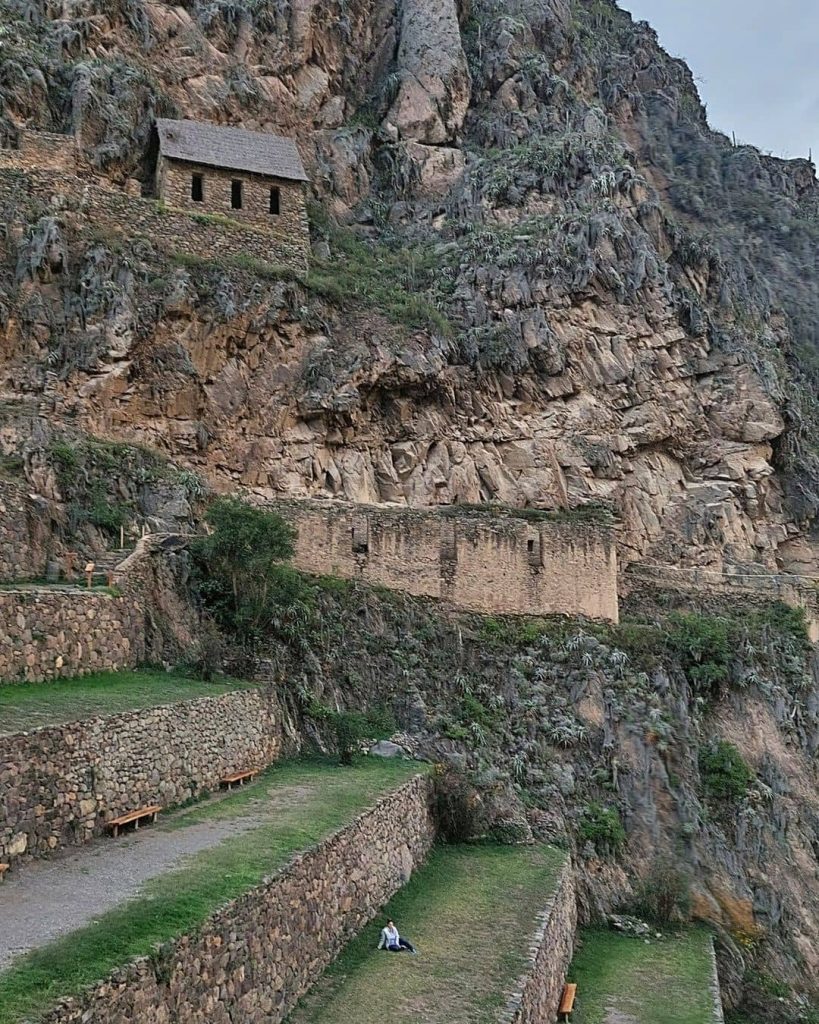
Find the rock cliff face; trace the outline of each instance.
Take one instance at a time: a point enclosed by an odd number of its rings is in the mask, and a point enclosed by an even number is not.
[[[809,531],[816,505],[815,401],[805,376],[816,353],[817,189],[811,165],[768,158],[710,132],[688,69],[659,49],[654,33],[605,0],[578,2],[382,0],[193,0],[176,7],[136,0],[106,6],[94,0],[1,0],[11,61],[2,85],[2,131],[10,143],[23,126],[75,131],[88,164],[114,184],[132,175],[150,182],[150,123],[163,112],[295,134],[313,178],[315,263],[306,288],[247,267],[167,263],[146,240],[123,240],[75,215],[55,172],[50,204],[16,193],[6,204],[0,338],[0,374],[8,401],[46,399],[51,414],[91,433],[146,441],[224,487],[240,484],[264,494],[341,495],[348,499],[426,504],[461,501],[554,505],[604,499],[621,510],[624,559],[816,569]]]
[[[814,522],[819,506],[819,417],[814,380],[819,364],[819,193],[811,164],[776,160],[710,131],[689,70],[662,51],[652,30],[605,0],[186,0],[174,6],[139,0],[0,0],[0,140],[13,146],[25,127],[74,133],[85,165],[72,180],[54,164],[46,192],[0,170],[0,468],[92,530],[118,530],[111,496],[126,519],[187,526],[199,492],[194,471],[220,489],[418,505],[487,502],[554,507],[604,500],[620,511],[620,559],[722,568],[743,565],[819,574]],[[365,637],[315,628],[290,668],[323,698],[352,703],[388,678],[411,742],[490,762],[525,783],[547,814],[543,831],[575,840],[597,803],[615,801],[623,813],[637,874],[657,849],[678,855],[699,882],[700,912],[724,930],[737,961],[762,927],[772,967],[797,985],[810,985],[817,967],[819,811],[813,782],[819,698],[803,641],[758,619],[761,638],[740,632],[728,689],[702,700],[666,623],[626,634],[601,638],[582,633],[500,642],[490,623],[474,624],[465,649],[461,631],[411,609],[383,625],[371,594],[334,622],[365,624]],[[125,225],[83,216],[84,193],[99,188],[149,189],[152,169],[151,123],[156,115],[183,116],[293,135],[312,176],[313,267],[305,280],[254,259],[203,261],[183,247],[174,259]],[[755,776],[738,810],[708,809],[697,752],[719,734],[740,746]],[[631,880],[590,846],[583,880],[585,907],[609,907],[630,891]]]
[[[3,85],[3,131],[10,142],[24,125],[75,131],[87,160],[110,182],[150,177],[150,122],[163,111],[295,134],[310,168],[316,197],[314,286],[264,280],[257,267],[169,265],[145,241],[113,242],[103,226],[74,217],[55,174],[53,203],[7,202],[0,371],[8,399],[41,395],[86,432],[145,440],[224,486],[241,484],[265,494],[331,494],[354,500],[430,504],[459,501],[552,505],[607,499],[622,511],[624,557],[714,565],[813,566],[813,550],[805,539],[814,510],[813,399],[793,352],[811,359],[817,339],[809,311],[817,295],[817,189],[809,164],[773,160],[709,132],[689,71],[660,50],[653,32],[607,2],[582,2],[362,0],[243,3],[196,0],[176,8],[135,0],[103,8],[93,0],[58,5],[45,0],[2,0],[15,60]],[[383,258],[382,284],[372,289],[373,270]]]

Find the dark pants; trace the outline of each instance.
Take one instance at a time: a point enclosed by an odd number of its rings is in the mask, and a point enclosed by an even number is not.
[[[415,952],[414,946],[409,942],[403,938],[399,938],[398,944],[392,944],[385,947],[386,951],[393,952],[400,952],[405,951]]]

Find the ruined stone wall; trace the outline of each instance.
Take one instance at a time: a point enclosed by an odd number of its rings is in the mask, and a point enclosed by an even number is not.
[[[767,604],[776,601],[804,611],[809,638],[812,643],[819,643],[819,588],[816,580],[785,573],[759,574],[725,573],[704,569],[642,563],[630,565],[623,575],[622,583],[624,592],[630,595],[650,589],[662,591],[669,590],[692,595],[700,599],[708,595],[734,599],[745,604]]]
[[[269,178],[245,172],[225,170],[209,166],[161,158],[157,179],[159,196],[169,206],[192,214],[210,213],[221,214],[238,222],[256,225],[284,240],[292,241],[303,238],[306,244],[309,231],[307,218],[305,189],[302,183],[287,179]],[[203,202],[194,202],[191,197],[191,178],[194,173],[201,174],[203,179]],[[231,183],[235,180],[242,180],[242,209],[233,209],[231,205]],[[280,194],[280,214],[272,215],[269,211],[271,187],[278,187]]]
[[[21,131],[19,137],[19,149],[0,149],[0,167],[17,168],[24,170],[47,170],[53,172],[75,173],[78,165],[75,137],[68,135],[37,131]]]
[[[485,612],[543,614],[581,614],[592,618],[618,620],[616,548],[614,542],[599,529],[584,523],[529,523],[518,521],[505,528],[486,522],[473,523],[466,521],[456,526],[456,568],[453,575],[450,599],[456,606]]]
[[[205,1023],[240,1019],[244,1024],[279,1024],[342,949],[406,881],[427,855],[435,835],[427,777],[416,777],[319,845],[297,857],[276,876],[220,909],[195,935],[189,935],[119,971],[78,998],[66,1001],[44,1018],[49,1024],[77,1024],[81,1021],[110,1024],[134,1021]]]
[[[36,577],[44,573],[47,554],[48,530],[41,516],[37,515],[34,505],[29,499],[24,488],[10,481],[0,479],[0,583]]]
[[[558,885],[552,898],[543,911],[537,932],[530,942],[529,967],[519,980],[516,993],[511,997],[500,1020],[502,1024],[542,1024],[557,1021],[557,1012],[568,969],[572,959],[577,925],[576,897],[573,870],[568,860],[562,871]]]
[[[476,514],[322,504],[311,502],[279,502],[274,506],[298,528],[294,564],[304,572],[339,576],[447,601],[460,608],[490,614],[571,614],[618,621],[616,546],[608,528],[586,522],[533,521],[509,515]]]
[[[51,207],[55,195],[64,196],[68,201],[61,210],[61,216],[80,215],[79,227],[92,226],[95,231],[130,239],[140,236],[171,255],[184,254],[207,260],[250,258],[288,267],[297,272],[307,271],[309,240],[305,221],[298,231],[263,228],[253,221],[241,222],[238,218],[208,220],[207,211],[190,214],[117,189],[106,180],[88,173],[81,177],[66,169],[55,174],[47,162],[31,158],[26,150],[0,149],[0,204],[11,203],[22,194],[30,195]]]
[[[82,675],[93,672],[133,667],[144,659],[144,613],[138,600],[132,596],[115,596],[103,591],[86,591],[78,587],[43,586],[0,590],[0,683],[37,682],[49,679]]]
[[[282,745],[282,713],[270,691],[253,689],[40,729],[0,738],[0,861],[19,861],[21,857],[44,856],[63,847],[82,844],[103,831],[108,819],[150,804],[175,805],[217,787],[221,778],[235,771],[266,767],[280,756]]]

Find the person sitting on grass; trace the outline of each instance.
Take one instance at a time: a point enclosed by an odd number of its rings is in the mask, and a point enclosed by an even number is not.
[[[416,953],[415,947],[407,940],[401,937],[393,921],[389,920],[386,925],[382,930],[378,950],[383,949],[390,952],[397,952],[408,951],[412,953]]]

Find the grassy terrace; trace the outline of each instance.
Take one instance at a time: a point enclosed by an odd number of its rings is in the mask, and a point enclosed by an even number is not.
[[[206,683],[173,673],[140,671],[101,672],[83,677],[39,683],[0,684],[0,736],[97,716],[104,716],[191,699],[216,695],[242,688],[250,688],[253,684],[229,680],[216,683]]]
[[[218,802],[195,808],[175,818],[169,827],[178,828],[208,819],[237,817],[248,811],[258,815],[263,825],[186,859],[183,866],[149,883],[128,906],[105,913],[94,922],[16,961],[0,978],[0,1024],[16,1024],[40,1017],[59,997],[74,994],[135,957],[149,953],[153,946],[193,930],[218,908],[260,882],[290,859],[293,854],[323,839],[420,770],[418,764],[366,760],[346,770],[317,760],[285,763],[270,769],[255,783]]]
[[[535,932],[537,916],[552,892],[564,855],[548,847],[476,847],[438,847],[428,862],[358,939],[354,940],[288,1019],[288,1024],[338,1024],[344,1020],[364,1024],[466,1024],[488,1024],[497,1018],[526,963],[529,937]],[[393,916],[400,930],[419,948],[419,956],[376,953],[382,920]]]
[[[583,934],[583,943],[570,969],[569,980],[578,983],[578,1000],[573,1019],[574,1024],[708,1024],[714,1020],[714,1005],[711,989],[712,971],[709,934],[704,929],[696,929],[680,935],[649,943],[608,931],[589,931]]]

